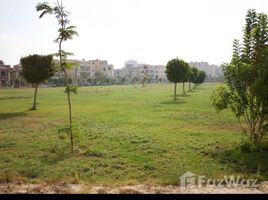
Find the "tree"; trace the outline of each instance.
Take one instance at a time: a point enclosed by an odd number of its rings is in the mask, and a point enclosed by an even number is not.
[[[169,61],[166,66],[166,71],[167,77],[169,81],[175,84],[174,91],[174,100],[176,100],[176,97],[177,83],[183,82],[187,81],[189,71],[189,67],[188,63],[187,63],[182,60],[180,60],[177,58]],[[184,93],[185,95],[184,86],[183,88]]]
[[[268,130],[268,52],[268,48],[267,44],[268,40],[268,24],[267,15],[263,14],[257,14],[255,10],[249,10],[246,17],[246,25],[244,29],[244,35],[242,44],[240,44],[238,40],[234,40],[233,47],[233,54],[231,62],[222,65],[224,75],[227,86],[221,86],[212,94],[212,105],[218,110],[222,110],[230,107],[235,114],[243,130],[249,137],[252,142],[256,144],[260,142],[265,134]]]
[[[126,82],[126,78],[124,77],[122,77],[119,79],[121,84],[124,84]]]
[[[193,82],[195,84],[194,88],[195,88],[200,84],[204,83],[206,76],[206,75],[205,71],[201,70],[202,71],[198,70],[198,74],[196,78]]]
[[[60,2],[57,0],[54,7],[52,7],[46,2],[37,4],[36,8],[37,12],[41,12],[40,18],[47,14],[55,15],[55,16],[58,21],[59,28],[58,31],[59,34],[55,41],[58,45],[58,51],[55,55],[59,57],[60,61],[60,68],[64,75],[64,80],[66,88],[65,92],[66,92],[67,96],[69,111],[69,122],[68,135],[70,136],[71,146],[71,152],[73,152],[73,133],[72,129],[73,125],[72,116],[71,93],[75,93],[77,92],[77,88],[73,85],[68,82],[68,77],[67,70],[71,67],[68,63],[67,60],[67,56],[72,55],[74,54],[67,52],[62,49],[63,42],[70,40],[76,35],[78,36],[78,34],[75,30],[76,26],[70,26],[69,24],[70,22],[68,18],[69,16],[69,12],[65,10],[65,8],[63,5],[62,1]]]
[[[197,80],[199,74],[199,70],[196,68],[194,67],[190,69],[189,82],[189,93],[191,90],[191,83],[196,83],[197,81]]]
[[[36,55],[32,55],[25,57],[21,58],[20,62],[22,66],[22,69],[23,75],[27,82],[32,84],[35,88],[33,101],[33,105],[31,109],[32,110],[36,110],[36,103],[38,87],[39,84],[44,82],[44,81],[49,79],[53,74],[52,66],[53,56],[50,55],[46,56],[37,55],[35,54]]]
[[[96,72],[94,75],[95,80],[95,84],[98,85],[102,85],[107,82],[107,76],[102,72]]]
[[[188,81],[191,74],[191,69],[188,63],[187,62],[185,67],[187,68],[187,72],[183,81],[183,95],[185,95],[186,94],[185,89],[185,83]]]

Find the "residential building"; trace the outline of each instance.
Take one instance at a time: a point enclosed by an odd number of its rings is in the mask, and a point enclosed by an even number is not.
[[[22,68],[21,64],[17,64],[19,65],[15,65],[12,69],[11,67],[10,74],[10,85],[13,87],[19,88],[20,87],[30,86],[30,84],[28,84],[23,76],[22,69]]]
[[[149,83],[168,82],[167,81],[167,79],[165,71],[166,71],[166,66],[162,65],[144,65],[144,70],[146,75],[147,75]]]
[[[71,78],[72,82],[72,83],[84,86],[88,85],[95,79],[97,74],[97,77],[100,73],[103,77],[110,79],[114,78],[114,72],[113,65],[109,64],[106,60],[99,60],[99,59],[87,61],[83,59],[82,61],[78,60],[69,60],[69,62],[76,63],[78,63],[71,68],[72,69],[67,70],[67,74],[70,80]],[[62,71],[57,73],[55,73],[54,77],[51,79],[58,79],[62,77],[63,77]],[[54,62],[58,62],[60,61],[56,61]]]
[[[11,69],[10,65],[5,65],[3,61],[1,59],[0,61],[0,87],[8,87],[10,84],[10,69]]]
[[[147,77],[149,83],[167,82],[166,73],[165,74],[166,68],[164,65],[158,65],[140,64],[134,60],[130,60],[126,62],[125,61],[125,66],[121,69],[116,69],[114,73],[116,78],[116,79],[120,79],[124,78],[126,82],[130,84],[139,81],[145,76]]]
[[[189,65],[193,67],[196,67],[197,69],[205,71],[207,76],[206,79],[206,81],[218,81],[220,80],[222,76],[222,72],[219,66],[215,65],[211,65],[207,62],[190,62]]]

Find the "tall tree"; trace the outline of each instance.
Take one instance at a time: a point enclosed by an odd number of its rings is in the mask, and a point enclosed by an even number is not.
[[[169,81],[175,84],[174,91],[174,100],[178,99],[176,98],[177,84],[178,83],[187,81],[189,70],[189,64],[184,61],[180,59],[180,60],[177,58],[169,61],[166,66],[166,71],[167,77]],[[184,90],[184,87],[183,88]],[[184,92],[185,94],[185,91]]]
[[[72,53],[67,52],[62,49],[63,42],[70,40],[76,35],[78,36],[78,34],[75,29],[77,28],[74,26],[69,25],[70,22],[68,18],[70,13],[66,11],[64,6],[63,5],[62,1],[57,0],[54,7],[52,7],[46,2],[37,4],[36,8],[37,12],[41,12],[40,18],[47,14],[55,15],[55,16],[58,21],[59,28],[58,31],[59,34],[55,41],[58,45],[58,53],[56,54],[59,58],[60,62],[60,68],[64,75],[64,79],[66,87],[65,91],[67,95],[69,111],[69,127],[68,131],[70,136],[71,146],[71,150],[73,153],[73,135],[72,126],[73,128],[72,114],[71,93],[76,93],[77,89],[75,86],[68,82],[68,76],[67,71],[69,67],[67,60],[67,56],[72,55]]]
[[[49,56],[43,56],[35,54],[36,55],[32,55],[25,57],[21,58],[20,62],[22,66],[22,71],[23,75],[27,82],[32,84],[33,85],[35,89],[34,94],[32,110],[36,110],[36,101],[37,97],[38,85],[49,79],[53,74],[53,66],[52,62],[53,60],[53,56],[47,55]]]
[[[217,89],[212,96],[212,104],[219,110],[226,109],[229,105],[239,121],[244,120],[246,127],[240,126],[243,128],[244,132],[248,134],[251,141],[257,143],[262,140],[263,136],[268,130],[268,53],[268,48],[267,44],[268,40],[268,24],[267,15],[262,13],[258,14],[255,10],[249,10],[246,17],[246,24],[244,30],[243,44],[240,44],[238,40],[235,40],[233,46],[233,56],[231,62],[223,65],[222,66],[227,87],[222,86]]]

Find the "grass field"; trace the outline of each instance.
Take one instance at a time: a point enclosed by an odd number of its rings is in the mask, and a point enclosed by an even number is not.
[[[57,130],[67,122],[68,117],[66,95],[63,88],[43,88],[38,91],[38,111],[28,111],[32,103],[33,89],[0,89],[0,178],[2,182],[20,178],[32,181],[56,181],[60,180],[75,181],[86,181],[93,184],[103,184],[116,185],[145,183],[152,184],[177,184],[179,176],[186,171],[205,175],[212,178],[221,177],[232,174],[267,180],[268,176],[268,151],[241,151],[240,144],[243,138],[238,124],[232,112],[227,110],[217,114],[210,104],[210,94],[215,88],[217,84],[205,84],[185,96],[179,96],[179,101],[172,101],[173,85],[160,85],[136,86],[122,86],[88,87],[79,88],[79,94],[72,96],[73,102],[73,116],[81,137],[75,141],[75,153],[71,155],[68,148],[68,141],[59,140]],[[179,85],[178,94],[182,92]]]

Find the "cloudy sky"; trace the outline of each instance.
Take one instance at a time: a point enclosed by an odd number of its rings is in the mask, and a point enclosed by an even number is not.
[[[127,60],[134,59],[141,63],[156,64],[166,64],[168,60],[177,57],[189,61],[206,61],[210,63],[219,65],[223,62],[228,62],[231,56],[233,39],[242,37],[242,31],[245,21],[245,16],[249,8],[253,8],[260,12],[268,13],[268,0],[64,0],[65,7],[71,12],[71,24],[76,26],[80,36],[66,43],[64,47],[67,51],[75,53],[74,59],[105,59],[117,68],[121,68]],[[42,54],[53,53],[57,51],[57,46],[53,41],[57,35],[57,22],[51,15],[40,19],[35,9],[36,4],[44,1],[40,0],[0,0],[0,60],[12,65],[19,63],[20,57],[35,53]],[[53,0],[46,0],[53,4]]]

